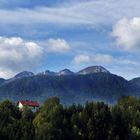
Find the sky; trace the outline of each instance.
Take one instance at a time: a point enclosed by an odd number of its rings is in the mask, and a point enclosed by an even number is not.
[[[134,0],[133,1],[127,0],[63,0],[23,0],[25,1],[17,0],[0,0],[0,77],[9,78],[22,71],[31,71],[35,73],[41,72],[46,70],[57,71],[67,68],[76,72],[88,66],[100,65],[106,68],[112,73],[122,76],[129,80],[135,77],[140,77],[140,5],[140,0]]]

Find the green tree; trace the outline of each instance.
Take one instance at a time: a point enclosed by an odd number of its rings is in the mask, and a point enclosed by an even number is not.
[[[131,140],[131,129],[127,119],[125,119],[125,118],[121,109],[122,108],[120,108],[117,106],[116,106],[112,108],[112,121],[113,119],[112,126],[112,138],[114,138],[116,140]]]
[[[24,106],[21,114],[22,114],[22,119],[24,119],[28,121],[32,121],[34,118],[34,114],[31,109],[27,106]]]
[[[62,138],[62,129],[63,125],[62,127],[63,121],[63,108],[61,104],[60,106],[59,99],[55,97],[53,98],[49,98],[51,99],[46,100],[43,106],[40,111],[35,118],[33,122],[34,125],[36,129],[36,134],[38,139],[46,140],[46,137],[49,140],[56,140],[54,139],[61,140]]]

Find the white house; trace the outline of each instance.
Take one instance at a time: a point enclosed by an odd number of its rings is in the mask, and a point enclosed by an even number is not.
[[[17,105],[20,110],[22,110],[24,106],[25,106],[29,107],[32,111],[36,111],[38,109],[39,105],[39,103],[35,101],[23,100],[20,101],[19,102],[18,100]]]

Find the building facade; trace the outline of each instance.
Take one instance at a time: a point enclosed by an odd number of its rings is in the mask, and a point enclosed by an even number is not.
[[[18,107],[22,112],[23,108],[23,107],[27,106],[29,108],[34,112],[37,111],[38,107],[39,109],[39,103],[36,101],[22,100],[20,101],[18,101],[17,104]]]

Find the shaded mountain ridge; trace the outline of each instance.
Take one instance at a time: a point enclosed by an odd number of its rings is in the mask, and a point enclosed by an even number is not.
[[[0,100],[7,98],[17,101],[23,99],[36,100],[40,102],[42,102],[47,98],[53,96],[58,96],[64,104],[77,103],[83,103],[87,101],[96,100],[101,100],[106,102],[113,103],[120,97],[125,95],[129,95],[140,96],[140,80],[136,80],[134,79],[130,81],[127,80],[120,76],[114,75],[104,68],[100,66],[93,66],[84,69],[76,73],[69,71],[71,70],[65,69],[57,73],[53,72],[47,71],[46,72],[34,75],[33,74],[29,75],[28,74],[20,78],[15,78],[15,79],[8,82],[7,83],[8,80],[3,81],[3,79],[1,79],[2,83],[0,87]]]

